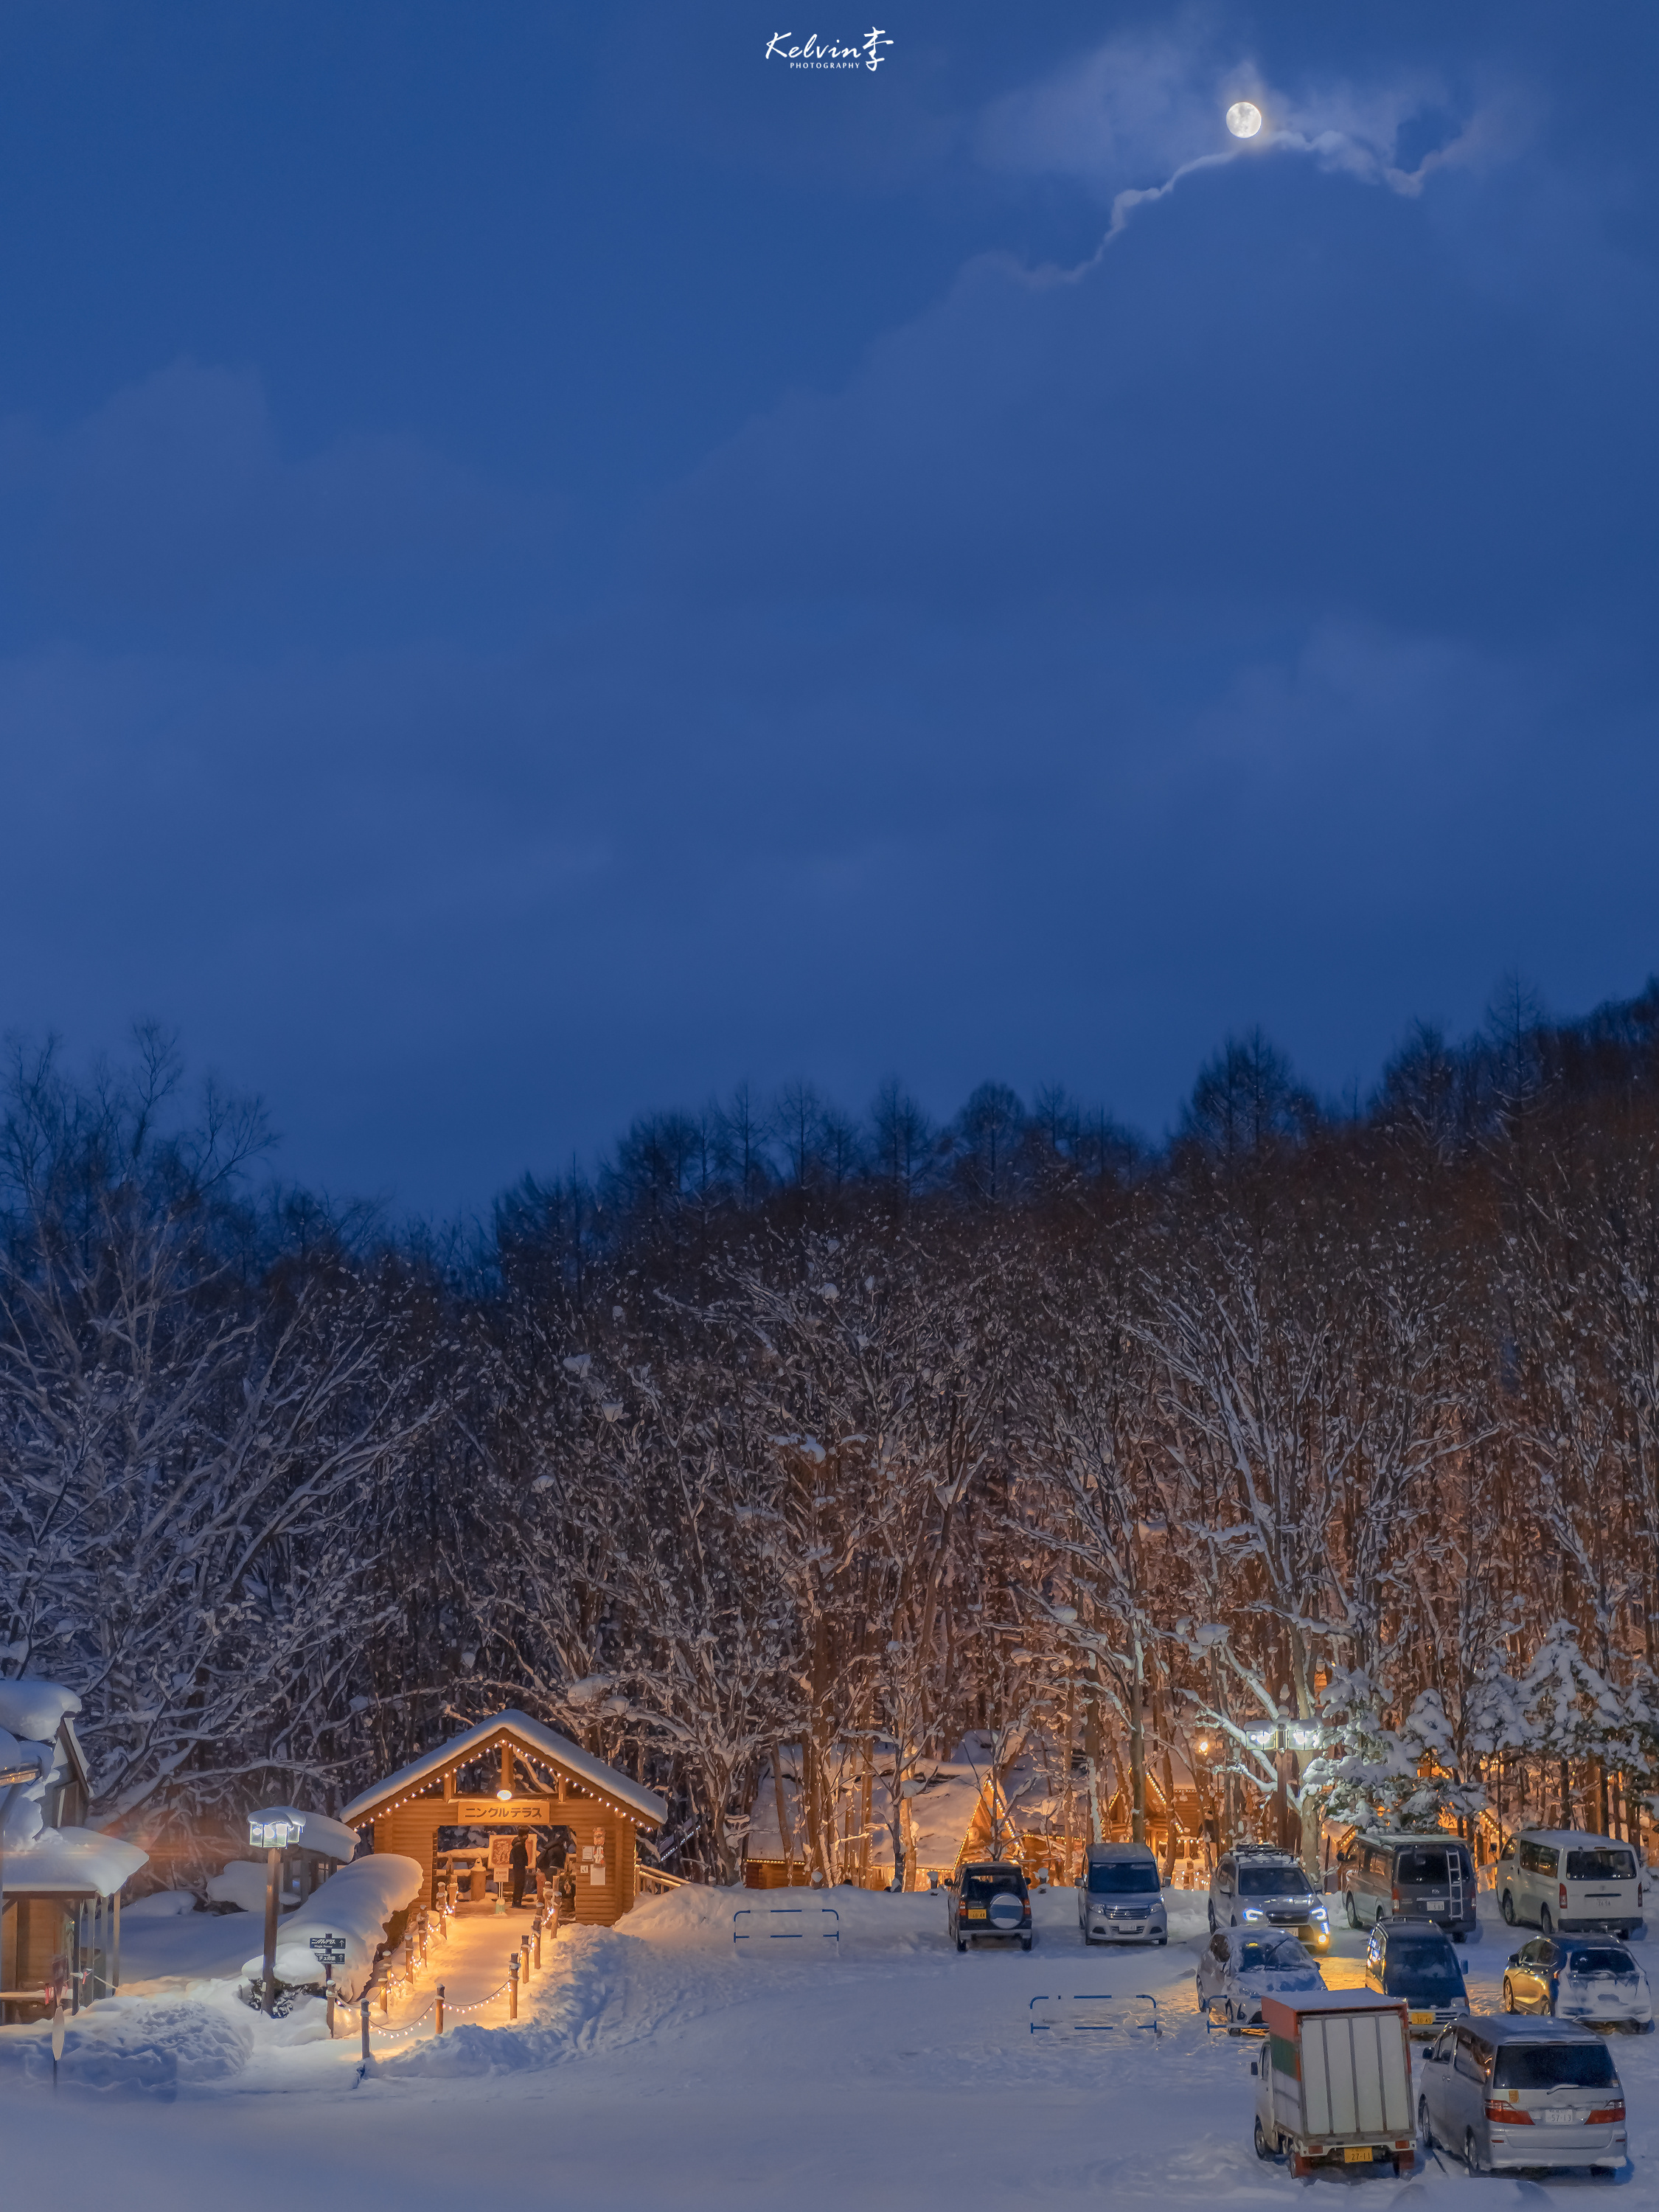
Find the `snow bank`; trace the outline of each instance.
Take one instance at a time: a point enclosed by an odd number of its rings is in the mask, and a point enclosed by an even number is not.
[[[899,1954],[939,1948],[945,1938],[946,1897],[923,1891],[897,1895],[845,1886],[814,1890],[801,1887],[770,1890],[690,1885],[665,1894],[642,1899],[626,1917],[628,1936],[657,1944],[702,1948],[752,1954],[799,1954],[805,1945],[770,1942],[769,1929],[790,1923],[773,1917],[802,1911],[801,1927],[817,1919],[816,1936],[839,1926],[842,1949]],[[734,1946],[733,1915],[745,1911],[750,1917],[738,1925],[751,1934],[748,1942]],[[832,1954],[838,1946],[821,1941],[823,1951]],[[830,1907],[836,1917],[823,1917],[822,1907]]]
[[[8,1892],[37,1892],[90,1890],[107,1898],[148,1863],[148,1854],[135,1845],[97,1832],[74,1826],[43,1830],[25,1847],[6,1850],[3,1880]]]
[[[375,1853],[342,1868],[319,1887],[301,1911],[289,1917],[279,1927],[275,1972],[278,1981],[289,1986],[324,1983],[324,1966],[309,1947],[313,1936],[335,1936],[345,1938],[347,1955],[334,1971],[334,1984],[343,1997],[353,1997],[367,1980],[390,1917],[416,1899],[425,1882],[421,1863],[399,1854]],[[244,1964],[243,1975],[252,1979],[263,1974],[263,1950]]]
[[[122,1908],[124,1923],[135,1919],[167,1918],[193,1912],[198,1900],[189,1890],[162,1890],[147,1895]]]
[[[101,2001],[68,2024],[59,2076],[62,2087],[106,2096],[128,2094],[170,2100],[182,2086],[216,2084],[242,2072],[254,2047],[254,2025],[246,2009],[232,2000],[157,1999],[118,1996]],[[52,2072],[49,2023],[42,2022],[30,2028],[9,2028],[0,2038],[0,2083],[51,2088]]]

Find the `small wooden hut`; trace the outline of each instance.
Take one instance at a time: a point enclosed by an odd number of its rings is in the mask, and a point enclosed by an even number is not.
[[[437,1838],[441,1828],[568,1829],[575,1841],[570,1863],[576,1881],[575,1921],[611,1925],[634,1904],[636,1889],[635,1835],[660,1827],[668,1810],[662,1797],[524,1713],[508,1709],[446,1741],[359,1795],[339,1816],[351,1828],[372,1828],[374,1849],[415,1858],[424,1869],[426,1899],[437,1902]],[[488,1760],[495,1788],[462,1790],[464,1772]]]
[[[38,2020],[46,2011],[41,1990],[52,1958],[60,1954],[70,1960],[73,2009],[114,1992],[119,1983],[120,1899],[125,1885],[147,1863],[147,1853],[130,1843],[80,1826],[90,1795],[88,1767],[69,1713],[64,1712],[52,1742],[53,1761],[40,1795],[44,1824],[27,1843],[7,1850],[0,1859],[0,2023]]]

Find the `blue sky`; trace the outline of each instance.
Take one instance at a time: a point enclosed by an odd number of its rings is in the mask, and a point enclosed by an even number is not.
[[[878,71],[802,72],[764,54],[774,32],[855,40],[865,20],[732,4],[629,8],[0,4],[0,734],[7,795],[0,1025],[92,1054],[144,1015],[177,1026],[191,1060],[267,1097],[288,1174],[442,1212],[592,1152],[640,1109],[805,1076],[855,1108],[893,1071],[942,1113],[984,1077],[1067,1087],[1156,1133],[1223,1034],[1261,1023],[1328,1093],[1367,1085],[1413,1015],[1468,1028],[1510,969],[1563,1012],[1634,990],[1659,963],[1655,656],[1656,31],[1645,9],[1420,5],[904,9]],[[1269,118],[1243,146],[1221,119],[1242,94]]]

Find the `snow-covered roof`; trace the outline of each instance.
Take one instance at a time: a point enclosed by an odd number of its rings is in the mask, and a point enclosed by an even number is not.
[[[3,1877],[7,1893],[64,1893],[111,1896],[148,1863],[148,1854],[136,1845],[100,1832],[77,1826],[44,1829],[25,1846],[6,1850]]]
[[[508,1709],[440,1745],[356,1796],[340,1816],[348,1825],[361,1825],[392,1798],[407,1796],[450,1767],[480,1754],[505,1735],[514,1740],[532,1756],[565,1770],[637,1824],[660,1826],[667,1816],[666,1801],[573,1742],[519,1711]]]
[[[62,1686],[31,1676],[0,1680],[0,1725],[18,1738],[44,1742],[52,1741],[64,1717],[82,1711],[79,1696]]]

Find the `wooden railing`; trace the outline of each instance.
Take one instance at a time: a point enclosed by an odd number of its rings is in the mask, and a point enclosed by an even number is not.
[[[684,1878],[673,1875],[658,1869],[635,1863],[635,1894],[664,1893],[689,1885]]]

